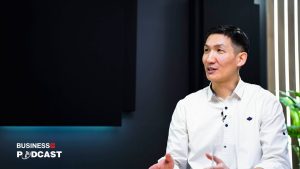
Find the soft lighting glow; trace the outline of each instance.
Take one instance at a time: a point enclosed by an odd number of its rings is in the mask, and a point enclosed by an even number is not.
[[[288,24],[288,0],[284,0],[284,49],[285,67],[285,90],[287,93],[290,89],[289,86],[290,86],[289,69],[289,43]],[[290,125],[291,123],[290,118],[287,118],[287,125]],[[290,112],[288,108],[287,109],[287,117],[290,117]]]
[[[1,125],[0,130],[7,131],[38,131],[36,132],[43,131],[41,132],[48,131],[68,131],[66,132],[75,131],[114,131],[118,129],[118,127],[99,126],[2,126]]]
[[[288,39],[289,41],[288,32],[289,31],[288,28],[289,28],[288,25],[288,0],[284,0],[284,49],[285,67],[285,91],[287,92],[290,90],[289,85],[290,87],[289,69],[289,46]],[[286,110],[286,118],[288,127],[290,124],[291,126],[290,110],[288,107]],[[290,145],[289,147],[289,156],[291,160],[292,158],[292,150]],[[291,139],[289,136],[289,143],[291,143]]]
[[[275,94],[278,99],[279,97],[279,55],[278,38],[278,0],[274,0],[274,50],[275,72]]]

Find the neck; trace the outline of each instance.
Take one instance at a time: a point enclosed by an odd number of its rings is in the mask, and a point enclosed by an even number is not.
[[[217,96],[223,98],[221,99],[225,99],[232,94],[232,93],[236,87],[240,79],[239,75],[238,77],[237,77],[232,80],[224,82],[212,82],[212,88],[216,95]]]

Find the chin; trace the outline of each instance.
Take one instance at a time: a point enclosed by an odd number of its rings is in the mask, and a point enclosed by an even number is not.
[[[206,76],[209,81],[212,82],[216,82],[220,81],[220,79],[216,77],[211,75],[208,75]]]
[[[210,75],[206,74],[207,79],[210,81],[214,81],[216,78],[215,79],[214,75]]]

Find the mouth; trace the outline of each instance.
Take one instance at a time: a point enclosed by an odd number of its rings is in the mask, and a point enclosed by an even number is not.
[[[218,69],[214,67],[208,66],[210,67],[206,67],[208,68],[206,69],[208,74],[212,74],[215,73]]]

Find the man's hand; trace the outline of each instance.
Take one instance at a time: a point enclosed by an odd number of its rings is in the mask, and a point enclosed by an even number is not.
[[[206,157],[210,160],[215,162],[216,164],[216,166],[213,166],[205,169],[229,169],[226,165],[222,160],[215,156],[209,155],[211,154],[206,153]]]
[[[157,163],[151,166],[149,169],[173,169],[174,167],[174,161],[170,154],[166,154],[165,157],[165,159],[160,161]]]

